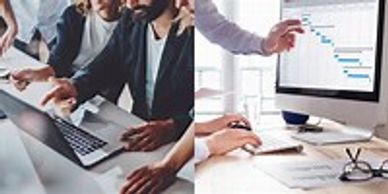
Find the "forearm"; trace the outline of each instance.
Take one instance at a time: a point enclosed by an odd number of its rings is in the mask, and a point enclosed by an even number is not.
[[[95,95],[100,91],[112,85],[120,85],[124,83],[128,74],[126,69],[123,57],[121,57],[119,47],[121,49],[120,40],[116,40],[116,37],[111,37],[113,38],[104,49],[92,62],[76,72],[71,79],[79,94],[77,101],[81,103],[91,98]]]
[[[209,124],[211,123],[209,122],[197,122],[195,125],[195,134],[198,135],[203,135],[211,133],[215,130],[213,128],[212,130]]]
[[[33,81],[49,81],[47,80],[51,77],[55,77],[55,72],[53,68],[49,66],[45,67],[44,67],[37,69],[35,69],[34,72],[35,72],[33,77]]]
[[[199,31],[210,41],[214,43],[218,44],[231,52],[238,54],[258,54],[267,55],[263,50],[263,38],[255,34],[241,28],[237,25],[229,20],[219,13],[216,7],[211,0],[201,0],[197,3],[196,18],[196,26]]]
[[[188,162],[189,159],[193,157],[194,153],[194,140],[193,142],[194,136],[194,124],[191,124],[184,134],[181,138],[168,153],[162,161],[163,164],[167,165],[173,169],[177,172]]]
[[[81,70],[80,69],[70,80],[71,82],[78,94],[77,97],[77,103],[81,104],[93,97],[97,92],[99,88],[97,84],[93,79],[90,79],[89,74],[85,73]]]
[[[114,54],[115,50],[114,48],[110,48],[99,54],[99,55],[93,62],[89,64],[84,68],[79,70],[73,75],[71,79],[73,84],[77,90],[79,94],[77,99],[79,103],[82,103],[96,95],[100,91],[112,85],[120,85],[124,83],[125,77],[125,72],[121,68],[120,63],[122,62],[113,59],[117,59],[117,55]],[[105,65],[110,64],[112,65]]]
[[[8,27],[9,28],[17,31],[18,29],[17,23],[11,6],[8,0],[0,0],[0,12],[2,15]]]
[[[190,124],[193,120],[193,117],[190,112],[188,112],[185,114],[177,115],[172,118],[174,120],[175,130],[175,135],[174,139],[177,140],[182,137],[187,130]]]

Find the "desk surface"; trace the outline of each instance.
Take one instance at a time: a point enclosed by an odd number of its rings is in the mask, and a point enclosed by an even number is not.
[[[118,190],[125,180],[125,175],[131,172],[139,167],[161,159],[174,144],[167,145],[153,152],[145,153],[140,152],[132,153],[123,153],[100,164],[88,171],[81,168],[71,162],[30,136],[20,130],[8,120],[0,120],[0,127],[1,131],[0,140],[0,160],[8,164],[8,180],[4,182],[0,182],[0,193],[31,193],[31,191],[38,191],[36,193],[68,193],[69,189],[78,193],[112,193]],[[14,95],[19,97],[23,100],[39,108],[38,103],[43,94],[51,88],[51,85],[46,83],[32,83],[25,92],[20,92],[8,84],[0,83],[0,88],[6,90]],[[5,66],[11,69],[16,69],[29,66],[41,66],[44,65],[30,58],[26,55],[15,49],[11,48],[4,57],[0,57],[0,66]],[[185,179],[181,178],[173,185],[164,192],[166,193],[177,193],[181,194],[194,192],[194,185],[186,179],[193,181],[194,168],[192,162],[183,168],[179,175]],[[99,107],[97,114],[105,118],[126,126],[131,122],[130,115],[125,111],[108,103],[102,103]],[[18,183],[19,177],[30,177],[22,179],[26,186],[7,187],[7,184],[12,186],[12,183]]]
[[[196,166],[196,170],[195,174],[196,180],[195,189],[196,187],[196,193],[203,194],[221,193],[224,194],[235,193],[254,194],[258,193],[265,194],[344,194],[352,193],[357,194],[375,194],[386,193],[388,190],[388,181],[376,181],[342,185],[328,187],[316,188],[307,190],[299,189],[291,189],[286,186],[261,170],[257,165],[264,164],[279,164],[283,162],[287,162],[304,161],[312,159],[325,160],[348,158],[343,150],[347,147],[353,148],[360,147],[364,148],[361,155],[374,156],[381,158],[388,158],[388,143],[378,138],[374,138],[369,142],[348,144],[344,144],[321,146],[315,146],[304,144],[304,149],[302,153],[291,153],[275,154],[255,156],[251,156],[241,150],[234,151],[226,156],[214,157]],[[276,129],[286,134],[291,132],[284,129],[285,128],[280,126]]]

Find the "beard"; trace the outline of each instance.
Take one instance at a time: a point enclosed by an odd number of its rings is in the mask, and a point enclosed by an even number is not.
[[[154,20],[160,16],[168,7],[170,2],[170,0],[153,0],[151,4],[152,5],[139,5],[133,8],[133,9],[135,12],[133,16],[133,19],[137,21],[141,20],[145,20],[148,22],[150,22]]]

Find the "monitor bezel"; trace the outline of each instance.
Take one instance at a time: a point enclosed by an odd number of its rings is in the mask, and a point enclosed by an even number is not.
[[[288,87],[280,86],[280,54],[277,58],[276,83],[276,93],[283,94],[301,95],[306,96],[321,97],[341,99],[357,100],[360,101],[379,102],[380,93],[381,77],[381,71],[383,51],[384,18],[385,14],[385,0],[379,0],[378,18],[377,37],[376,45],[375,62],[376,60],[375,74],[374,87],[372,92],[357,91],[343,90],[332,90],[324,89],[308,88]],[[281,2],[280,15],[280,19],[283,19],[282,13],[283,7],[283,0]]]

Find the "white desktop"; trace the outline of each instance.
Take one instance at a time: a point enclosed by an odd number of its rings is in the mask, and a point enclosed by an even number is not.
[[[366,140],[373,136],[375,129],[387,123],[388,69],[384,66],[388,65],[388,9],[384,0],[282,0],[281,14],[283,19],[301,19],[305,34],[297,37],[295,49],[279,56],[276,89],[276,104],[280,109],[304,113],[332,120],[346,125],[350,133],[346,136],[339,137],[332,134],[316,134],[312,137],[303,137],[310,143],[319,140],[318,144],[347,142],[351,141]]]

